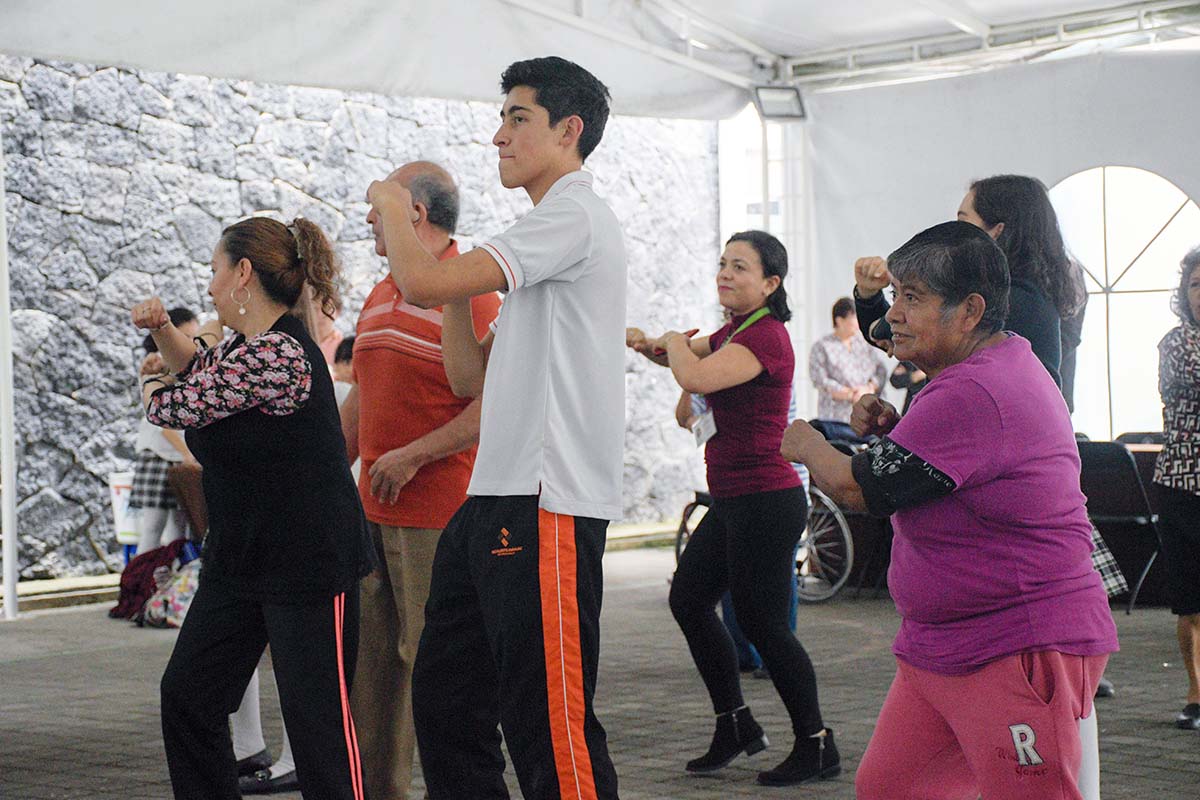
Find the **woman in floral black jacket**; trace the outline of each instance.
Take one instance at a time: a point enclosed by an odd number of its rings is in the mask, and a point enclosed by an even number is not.
[[[202,465],[209,519],[200,584],[162,680],[162,725],[175,798],[240,798],[227,715],[235,710],[268,642],[304,797],[362,800],[362,778],[348,698],[357,649],[358,581],[371,567],[363,513],[347,461],[331,379],[322,354],[300,320],[287,313],[309,284],[317,300],[329,305],[337,268],[328,241],[317,226],[301,218],[288,225],[265,218],[251,218],[226,228],[214,252],[209,290],[221,322],[236,333],[206,351],[172,326],[157,297],[133,308],[133,323],[152,332],[171,374],[148,379],[144,388],[147,418],[154,424],[186,431],[187,445]]]

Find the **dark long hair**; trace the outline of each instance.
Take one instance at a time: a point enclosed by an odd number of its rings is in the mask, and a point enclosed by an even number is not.
[[[725,246],[736,241],[744,241],[754,248],[760,259],[762,265],[764,277],[776,276],[780,277],[780,283],[767,299],[766,304],[775,318],[782,322],[788,322],[792,315],[787,302],[787,296],[784,281],[788,272],[788,255],[785,247],[777,238],[766,232],[758,230],[750,230],[736,233],[729,238]]]
[[[302,217],[295,218],[290,226],[266,217],[251,217],[228,227],[222,232],[221,245],[233,264],[244,258],[249,260],[264,290],[271,299],[290,308],[294,307],[302,294],[306,282],[311,286],[315,304],[326,315],[333,317],[341,305],[335,283],[339,273],[339,267],[328,239],[316,224]]]
[[[1018,175],[998,175],[972,182],[970,189],[974,192],[974,209],[988,228],[1002,222],[1005,226],[996,241],[1006,256],[1012,280],[1029,282],[1044,293],[1062,318],[1073,316],[1086,300],[1083,287],[1076,277],[1062,237],[1057,218],[1044,184],[1036,178]]]

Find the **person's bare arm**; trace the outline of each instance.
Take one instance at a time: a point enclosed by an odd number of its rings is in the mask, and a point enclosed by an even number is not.
[[[626,347],[639,353],[652,362],[665,367],[670,366],[666,349],[664,343],[668,334],[655,338],[648,337],[641,328],[634,327],[626,327]],[[688,340],[690,350],[699,358],[704,358],[712,354],[708,336],[696,337],[697,328],[682,334]]]
[[[339,409],[342,430],[346,446],[347,462],[353,465],[358,459],[360,454],[359,449],[359,439],[358,435],[360,408],[359,388],[356,383],[350,390]]]
[[[855,434],[861,437],[872,436],[885,436],[897,425],[900,419],[900,415],[895,406],[873,394],[867,394],[857,400],[851,411],[850,425]]]
[[[510,288],[499,264],[486,250],[480,248],[442,262],[427,251],[418,239],[413,226],[414,208],[410,192],[395,181],[374,181],[368,189],[367,198],[379,216],[383,227],[390,274],[407,302],[422,308],[433,308],[487,293]]]
[[[692,407],[692,394],[686,391],[681,391],[680,396],[675,409],[675,418],[679,427],[690,430],[694,417]]]
[[[169,429],[162,429],[162,433],[164,438],[182,457],[184,461],[195,461],[194,457],[188,448],[183,437],[179,432]]]
[[[790,461],[806,464],[814,483],[841,508],[851,510],[867,510],[866,501],[861,488],[853,475],[850,456],[845,455],[828,443],[822,435],[803,420],[796,420],[786,429],[780,449],[783,456]]]
[[[482,394],[487,362],[494,336],[490,331],[480,341],[476,336],[470,299],[446,304],[443,308],[442,346],[444,367],[451,390],[457,397],[477,397]]]
[[[391,504],[395,502],[400,491],[416,474],[423,466],[469,448],[478,441],[480,418],[481,400],[477,397],[451,421],[408,444],[385,453],[370,467],[371,493],[383,503]]]
[[[194,355],[197,347],[194,341],[172,324],[168,314],[160,298],[153,297],[134,306],[131,311],[132,322],[138,328],[149,331],[157,347],[166,368],[173,373],[182,370]]]
[[[680,333],[668,332],[660,340],[667,352],[671,370],[681,388],[692,393],[707,394],[744,383],[756,377],[763,369],[762,365],[749,349],[739,344],[729,344],[713,354],[703,357],[697,354],[691,341]],[[707,340],[703,344],[703,350],[708,350]]]

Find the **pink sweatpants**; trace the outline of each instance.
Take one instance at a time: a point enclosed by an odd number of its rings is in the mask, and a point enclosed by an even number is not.
[[[1108,655],[1083,657],[1051,651],[1009,656],[967,675],[946,676],[918,669],[901,661],[855,780],[858,800],[1011,800],[1081,800],[1079,781],[1081,750],[1079,719],[1092,715],[1092,700]]]

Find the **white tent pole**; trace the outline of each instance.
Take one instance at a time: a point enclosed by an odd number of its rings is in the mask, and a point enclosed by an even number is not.
[[[7,248],[6,217],[4,213],[5,186],[4,179],[5,166],[2,145],[0,141],[0,528],[3,537],[2,550],[4,616],[11,621],[17,617],[17,535],[15,445],[12,337]]]
[[[770,225],[770,207],[769,152],[769,141],[768,120],[760,115],[761,151],[761,181],[762,195],[761,199],[762,205],[762,231],[771,232]]]

